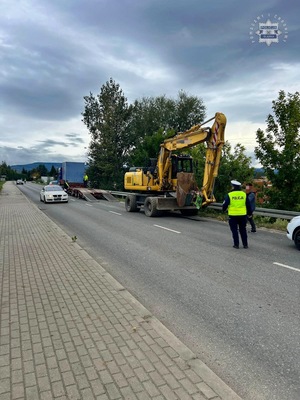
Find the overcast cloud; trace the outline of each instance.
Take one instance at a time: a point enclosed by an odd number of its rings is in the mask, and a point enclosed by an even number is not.
[[[255,145],[256,129],[265,127],[265,121],[280,90],[293,93],[300,90],[300,26],[299,22],[300,4],[298,0],[254,0],[247,2],[235,0],[15,0],[0,0],[0,161],[6,161],[9,165],[29,163],[39,161],[85,161],[90,137],[81,119],[84,104],[83,97],[89,93],[98,94],[102,85],[111,77],[119,84],[130,102],[145,96],[160,96],[177,97],[179,90],[201,97],[207,108],[207,117],[212,117],[218,111],[224,112],[228,120],[226,138],[233,146],[238,142],[245,146],[249,155],[253,155]],[[258,22],[276,22],[280,31],[277,42],[259,42]]]

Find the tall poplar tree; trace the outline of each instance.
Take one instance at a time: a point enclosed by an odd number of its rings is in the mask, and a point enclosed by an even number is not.
[[[127,100],[118,84],[111,78],[101,88],[100,94],[95,97],[92,93],[84,97],[85,107],[83,114],[83,121],[87,127],[91,135],[91,140],[88,153],[89,159],[89,178],[93,185],[105,189],[123,189],[123,166],[126,162],[130,145],[128,128],[131,112],[131,106],[128,106]]]

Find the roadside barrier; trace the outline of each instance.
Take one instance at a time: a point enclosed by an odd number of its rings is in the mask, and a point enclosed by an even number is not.
[[[255,211],[255,215],[278,218],[287,220],[291,220],[293,217],[298,216],[300,215],[300,212],[298,212],[282,210],[263,208],[256,208]],[[109,191],[112,195],[117,197],[124,198],[129,194],[129,192],[125,192]],[[214,209],[221,212],[222,210],[222,203],[215,203],[209,206],[207,208]]]

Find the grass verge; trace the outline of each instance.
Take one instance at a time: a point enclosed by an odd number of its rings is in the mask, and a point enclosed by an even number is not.
[[[257,228],[264,227],[262,228],[278,230],[282,231],[286,231],[287,225],[289,221],[284,219],[277,218],[271,217],[267,217],[259,216],[254,214],[254,220]],[[201,210],[199,211],[199,215],[205,217],[214,218],[220,221],[228,222],[228,216],[226,213],[222,213],[215,210],[205,209],[206,210]]]

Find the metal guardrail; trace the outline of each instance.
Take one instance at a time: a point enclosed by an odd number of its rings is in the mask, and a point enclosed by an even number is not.
[[[291,220],[293,217],[298,216],[300,215],[300,212],[289,211],[283,210],[272,209],[262,208],[256,208],[255,213],[255,215],[278,218],[287,220]],[[111,194],[117,197],[125,198],[129,193],[130,192],[125,192],[109,191]],[[208,206],[208,208],[217,210],[218,211],[222,212],[222,203],[213,203],[212,205]]]
[[[300,214],[299,212],[290,211],[273,209],[261,208],[256,208],[255,211],[255,215],[258,215],[267,217],[271,217],[289,220],[296,216],[299,216]],[[209,208],[217,210],[222,211],[222,203],[215,203],[207,207]]]

